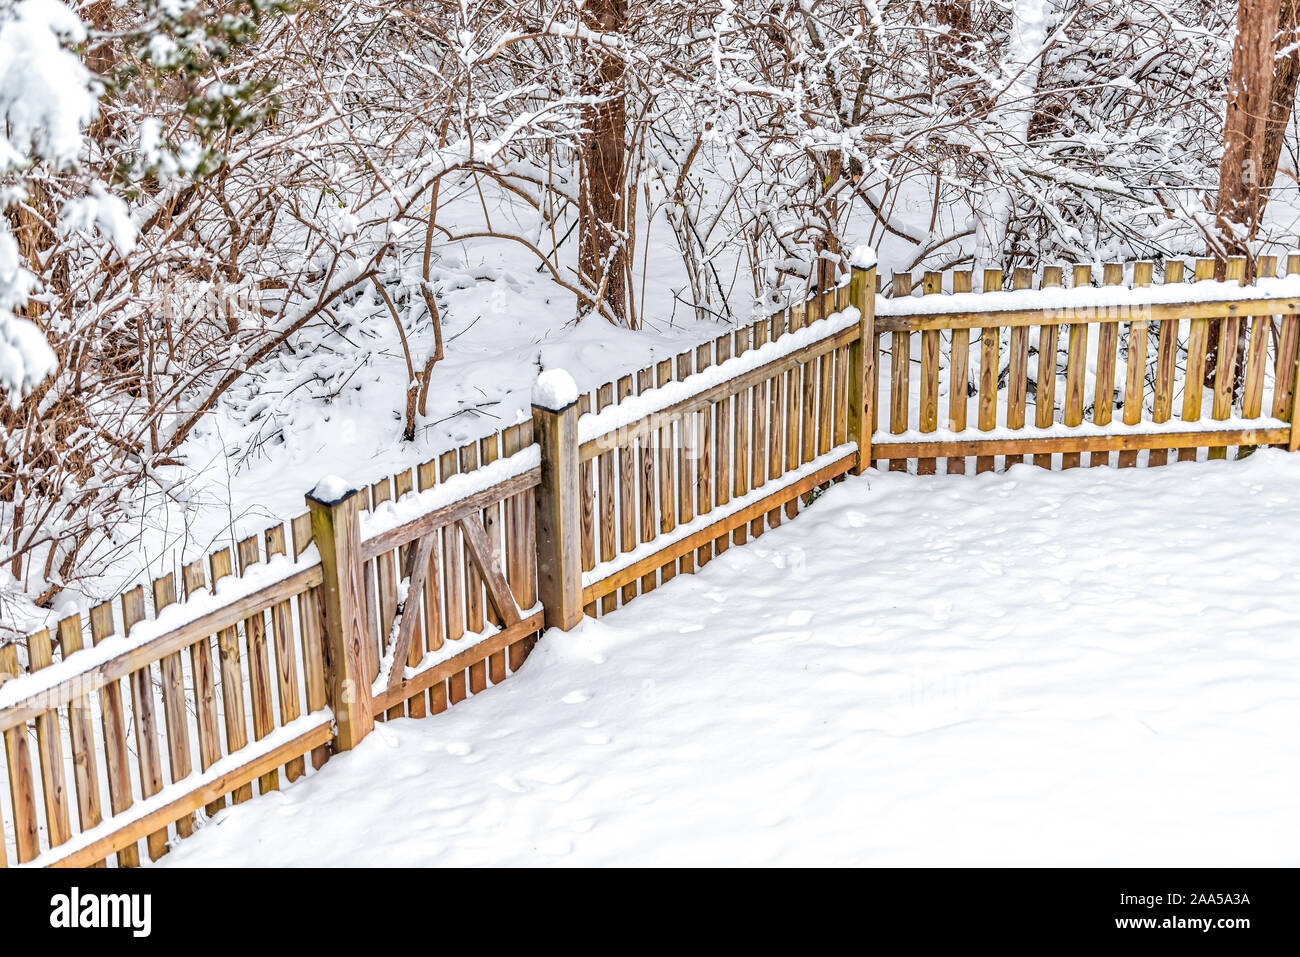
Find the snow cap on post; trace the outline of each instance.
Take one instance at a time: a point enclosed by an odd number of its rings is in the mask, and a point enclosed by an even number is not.
[[[876,266],[878,262],[876,251],[870,244],[860,244],[854,248],[853,252],[850,259],[850,267],[858,269],[869,269]]]
[[[355,486],[347,479],[334,475],[327,475],[321,479],[309,494],[312,499],[324,505],[332,505],[342,500],[355,491]]]
[[[564,370],[557,368],[540,373],[532,390],[531,401],[533,406],[552,411],[561,411],[576,402],[578,397],[578,388],[572,376]]]

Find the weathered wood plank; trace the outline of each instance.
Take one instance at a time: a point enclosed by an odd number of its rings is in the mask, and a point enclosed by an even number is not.
[[[79,827],[83,832],[97,826],[103,820],[96,748],[90,716],[90,701],[82,694],[73,698],[68,703],[69,729],[74,783],[77,795]],[[80,615],[74,615],[59,621],[58,632],[61,652],[64,659],[81,650],[83,645]]]
[[[951,329],[949,384],[948,430],[959,431],[966,428],[969,399],[969,389],[970,329]],[[973,271],[956,271],[953,275],[953,294],[971,292]],[[946,460],[946,473],[951,474],[964,474],[966,466],[965,458],[955,457]]]
[[[37,750],[41,775],[42,791],[48,840],[51,847],[65,843],[71,835],[59,716],[57,710],[50,710],[36,719]],[[53,647],[48,629],[43,629],[27,637],[29,670],[34,673],[53,664]]]

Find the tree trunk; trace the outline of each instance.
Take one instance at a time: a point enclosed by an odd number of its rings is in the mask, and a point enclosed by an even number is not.
[[[1261,216],[1274,182],[1286,131],[1294,107],[1300,75],[1300,0],[1281,0],[1276,47],[1278,52],[1289,51],[1274,63],[1274,70],[1261,164]]]
[[[1239,0],[1237,28],[1233,52],[1224,130],[1224,146],[1216,208],[1216,227],[1219,241],[1226,256],[1247,256],[1246,278],[1254,278],[1256,267],[1252,246],[1258,233],[1267,195],[1277,163],[1276,154],[1270,164],[1266,162],[1268,133],[1274,121],[1276,83],[1289,81],[1279,76],[1274,63],[1282,0]],[[1220,357],[1219,344],[1222,320],[1213,320],[1210,325],[1204,380],[1207,387],[1213,387],[1221,362],[1232,362],[1234,397],[1242,375],[1244,338],[1239,340],[1237,356]],[[1279,149],[1291,107],[1288,99],[1276,138]],[[1295,0],[1286,0],[1289,16],[1294,16]],[[1290,79],[1292,99],[1294,95],[1294,79]]]
[[[584,93],[602,98],[584,109],[584,130],[581,143],[581,175],[579,205],[579,271],[584,284],[619,323],[626,323],[626,192],[627,160],[624,67],[622,59],[597,49]],[[582,11],[582,24],[593,31],[612,34],[620,33],[627,15],[627,0],[587,0]],[[579,311],[586,312],[591,307],[580,302]]]
[[[1223,153],[1216,210],[1217,232],[1225,250],[1229,255],[1247,255],[1250,241],[1257,235],[1263,205],[1261,200],[1264,169],[1264,149],[1274,83],[1274,58],[1281,0],[1240,0],[1225,120]]]

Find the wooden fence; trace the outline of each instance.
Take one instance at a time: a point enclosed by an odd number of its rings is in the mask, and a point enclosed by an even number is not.
[[[1017,270],[1007,291],[997,271],[983,273],[983,293],[972,293],[973,273],[926,274],[918,297],[907,274],[892,276],[889,299],[878,295],[875,268],[853,268],[850,283],[599,388],[560,409],[535,405],[532,419],[359,491],[321,487],[308,497],[306,514],[182,569],[179,585],[170,575],[26,638],[24,667],[14,643],[0,649],[0,729],[6,748],[0,791],[0,864],[136,865],[142,840],[151,859],[194,830],[197,817],[295,780],[363,739],[377,720],[435,714],[501,681],[520,667],[543,627],[572,628],[584,615],[603,615],[797,515],[810,493],[869,465],[928,473],[990,470],[1026,461],[1042,466],[1150,464],[1275,444],[1293,449],[1300,303],[1300,254],[1276,277],[1274,260],[1261,260],[1261,279],[1242,286],[1243,262],[1166,263],[1159,287],[1151,264],[1107,265],[1096,287],[1088,267],[1076,267],[1065,289],[1063,269]],[[1207,386],[1204,362],[1213,342],[1220,358]]]

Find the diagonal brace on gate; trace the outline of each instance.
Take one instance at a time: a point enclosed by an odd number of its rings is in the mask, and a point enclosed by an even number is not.
[[[423,592],[438,530],[436,529],[418,539],[414,547],[408,548],[402,576],[408,583],[407,596],[401,610],[396,636],[389,657],[391,661],[385,685],[389,691],[401,684],[418,614],[420,596]],[[461,532],[469,554],[485,586],[489,600],[505,628],[518,624],[523,617],[503,572],[495,539],[489,535],[478,516],[466,516],[453,523]]]

